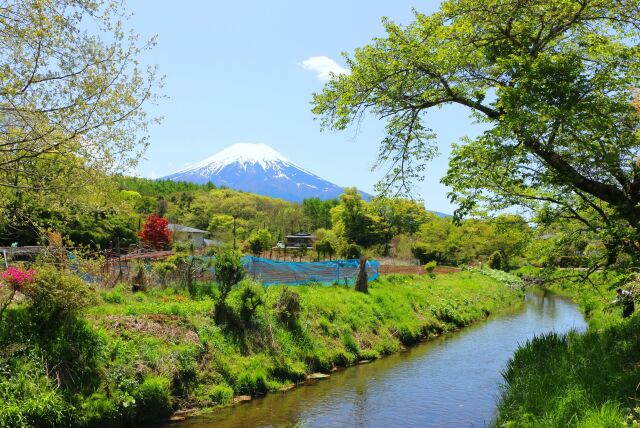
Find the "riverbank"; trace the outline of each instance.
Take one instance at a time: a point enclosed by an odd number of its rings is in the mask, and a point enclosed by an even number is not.
[[[570,297],[580,306],[589,321],[588,333],[562,335],[550,334],[539,337],[522,345],[508,364],[504,374],[506,386],[498,409],[499,415],[495,426],[554,426],[604,427],[637,426],[640,419],[639,397],[637,387],[640,380],[640,317],[636,315],[623,321],[619,308],[612,308],[606,304],[615,297],[614,288],[619,285],[620,276],[605,272],[594,275],[591,283],[577,283],[567,278],[569,271],[553,273],[545,278],[544,284],[557,293]]]
[[[54,343],[32,345],[27,339],[30,327],[23,307],[12,308],[5,319],[14,329],[3,334],[3,343],[25,341],[14,345],[24,349],[3,360],[9,374],[0,380],[0,420],[7,426],[62,425],[111,426],[165,420],[174,410],[189,408],[212,408],[273,391],[289,389],[316,372],[329,373],[335,368],[381,357],[424,339],[464,327],[501,309],[521,304],[523,292],[478,273],[461,272],[431,278],[425,277],[387,276],[371,284],[368,296],[337,286],[270,287],[266,289],[248,283],[233,291],[230,297],[232,312],[222,324],[215,324],[212,315],[216,290],[212,284],[197,284],[190,295],[183,289],[172,288],[132,294],[121,288],[101,293],[102,301],[54,336]],[[61,351],[75,354],[78,360],[66,365],[76,381],[57,383],[46,370],[54,362],[38,366],[37,360],[62,358]]]

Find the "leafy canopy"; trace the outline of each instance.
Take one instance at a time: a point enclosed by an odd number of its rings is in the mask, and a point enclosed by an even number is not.
[[[314,113],[321,116],[322,127],[343,130],[367,112],[387,121],[387,133],[380,145],[379,162],[388,169],[380,190],[408,192],[413,181],[423,177],[425,163],[437,153],[436,137],[428,128],[428,110],[452,103],[467,107],[474,119],[489,127],[479,138],[467,139],[455,146],[444,183],[452,187],[451,200],[459,205],[458,217],[482,207],[497,211],[516,204],[535,211],[551,206],[560,218],[571,218],[603,233],[607,239],[629,245],[640,229],[640,152],[639,115],[631,104],[640,73],[640,0],[534,0],[515,1],[493,0],[451,0],[443,2],[439,11],[431,15],[415,13],[415,22],[403,27],[384,19],[386,35],[357,50],[347,60],[351,74],[336,76],[314,98]]]

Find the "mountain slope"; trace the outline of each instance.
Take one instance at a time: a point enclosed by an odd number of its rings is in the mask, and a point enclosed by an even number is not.
[[[267,196],[279,198],[295,202],[300,202],[306,198],[317,197],[323,199],[337,198],[343,192],[343,188],[319,177],[312,173],[294,164],[272,148],[264,144],[237,143],[208,158],[163,178],[175,181],[184,181],[202,184],[211,182],[217,186],[222,186]],[[364,199],[371,199],[370,195],[362,192]]]

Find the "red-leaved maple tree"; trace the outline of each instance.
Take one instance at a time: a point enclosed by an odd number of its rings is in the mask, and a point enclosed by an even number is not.
[[[143,242],[157,249],[167,248],[171,242],[171,232],[168,228],[168,221],[165,219],[154,214],[150,214],[147,218],[143,226],[143,230],[138,234]]]

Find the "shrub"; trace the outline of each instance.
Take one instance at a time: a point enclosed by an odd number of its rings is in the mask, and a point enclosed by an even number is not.
[[[230,404],[233,400],[234,392],[232,388],[227,385],[222,384],[220,385],[216,385],[210,390],[209,395],[210,399],[221,405]]]
[[[16,291],[21,290],[27,285],[34,281],[36,273],[34,269],[24,270],[13,267],[10,267],[0,274],[0,321],[2,320],[3,313],[12,302],[16,293]]]
[[[157,376],[147,376],[141,384],[134,390],[133,395],[136,402],[138,420],[142,422],[146,422],[162,420],[171,414],[172,410],[172,403],[170,387],[170,383],[168,379]]]
[[[152,268],[153,272],[157,275],[160,281],[161,285],[165,286],[168,278],[171,274],[175,272],[177,268],[175,264],[171,262],[167,261],[162,261],[160,262],[154,263]]]
[[[219,284],[220,294],[220,300],[224,302],[232,287],[240,282],[244,278],[245,274],[242,263],[240,254],[234,250],[227,249],[223,251],[216,257],[214,267],[217,280]]]
[[[502,270],[506,267],[504,261],[504,259],[500,251],[495,251],[495,252],[491,254],[488,260],[488,264],[491,269]]]
[[[288,287],[284,287],[274,303],[274,308],[281,322],[282,322],[290,328],[296,325],[302,311],[299,294]]]
[[[247,281],[242,284],[240,292],[240,316],[245,321],[250,321],[254,319],[258,307],[264,304],[264,288],[260,285],[251,281]]]
[[[434,277],[434,276],[433,272],[437,265],[437,262],[434,260],[432,260],[427,263],[424,266],[425,271],[427,272],[430,277]]]
[[[23,288],[23,292],[30,302],[30,310],[42,320],[52,320],[74,315],[80,310],[97,304],[98,300],[94,291],[81,279],[75,275],[46,266],[39,270],[34,281]]]

